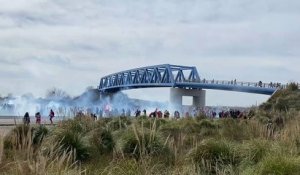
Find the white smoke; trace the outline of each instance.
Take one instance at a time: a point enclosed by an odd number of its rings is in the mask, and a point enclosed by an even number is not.
[[[100,111],[104,112],[107,105],[110,107],[109,111],[115,113],[113,114],[117,116],[121,115],[122,111],[130,111],[131,116],[133,116],[136,110],[141,110],[154,111],[156,108],[161,109],[166,107],[166,105],[162,103],[153,102],[142,100],[135,99],[131,99],[125,94],[121,92],[116,93],[111,95],[101,95],[100,99],[100,93],[95,89],[88,89],[81,95],[77,97],[71,98],[69,97],[55,98],[48,96],[45,98],[41,98],[37,99],[32,96],[25,95],[21,96],[7,98],[0,100],[0,116],[15,116],[22,117],[27,111],[33,117],[37,112],[41,112],[42,118],[47,118],[51,109],[55,112],[56,119],[63,119],[76,116],[77,112],[81,112],[85,114],[95,113],[99,114]]]

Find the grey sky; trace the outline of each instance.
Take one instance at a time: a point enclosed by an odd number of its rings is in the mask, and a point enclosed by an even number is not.
[[[79,95],[88,85],[96,86],[101,76],[121,70],[143,66],[165,63],[189,65],[195,65],[202,76],[208,79],[234,79],[246,81],[276,81],[281,82],[300,81],[300,31],[300,1],[296,0],[170,0],[129,0],[125,1],[109,0],[66,0],[62,1],[54,0],[16,0],[10,1],[0,0],[0,94],[4,95],[10,92],[18,95],[29,92],[37,96],[43,96],[47,89],[55,86],[64,89],[72,95]],[[267,96],[217,91],[208,91],[207,100],[209,105],[249,105],[266,100]],[[125,91],[132,97],[167,100],[167,89]]]

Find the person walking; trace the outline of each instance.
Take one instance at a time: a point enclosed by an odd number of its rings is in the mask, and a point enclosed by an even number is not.
[[[39,124],[40,126],[41,122],[41,117],[40,112],[37,112],[35,115],[36,120],[36,124]]]
[[[25,125],[29,125],[30,123],[30,117],[28,112],[26,112],[24,116],[23,121]]]
[[[55,114],[51,108],[50,113],[49,115],[51,124],[53,124],[53,119],[55,116]]]

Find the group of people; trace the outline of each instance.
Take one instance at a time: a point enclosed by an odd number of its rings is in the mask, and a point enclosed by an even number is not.
[[[169,119],[167,118],[173,117],[174,119],[187,118],[193,117],[204,116],[208,118],[243,118],[246,114],[244,109],[239,109],[219,108],[209,107],[195,108],[197,107],[189,108],[183,108],[179,110],[175,110],[172,114],[169,110],[159,110],[157,107],[153,112],[147,113],[146,109],[141,110],[140,107],[137,107],[136,110],[130,109],[115,109],[110,107],[106,109],[104,106],[103,110],[99,106],[99,108],[84,110],[86,111],[80,110],[73,116],[77,117],[86,116],[91,116],[93,120],[97,120],[98,118],[107,117],[119,117],[117,116],[123,117],[136,116],[134,117],[146,116],[150,118],[164,118]],[[43,113],[38,112],[35,114],[36,124],[41,124],[42,118]],[[30,124],[30,116],[28,112],[26,112],[23,119],[24,124]],[[48,116],[52,125],[53,123],[53,119],[55,116],[54,111],[55,110],[51,109]]]
[[[26,112],[23,118],[23,122],[25,125],[29,125],[30,123],[30,117],[29,112]],[[36,124],[41,124],[41,121],[42,117],[40,113],[41,112],[37,112],[35,115],[36,120]],[[51,109],[49,114],[49,118],[52,125],[53,123],[53,119],[55,116],[55,114],[53,110]]]
[[[240,118],[244,118],[246,115],[242,112],[239,110],[231,110],[229,111],[223,111],[219,112],[219,118],[234,118],[232,119]]]
[[[258,82],[254,84],[256,85],[254,86],[258,87],[262,87],[277,88],[281,87],[281,83],[276,83],[272,82],[268,83],[270,84],[264,83],[261,81]],[[219,81],[217,81],[213,79],[214,80],[208,80],[204,79],[199,82],[208,83],[214,83],[218,84]],[[235,78],[234,80],[228,81],[227,84],[236,85],[237,85],[237,81]],[[244,84],[248,84],[250,86],[251,83],[247,83],[239,82],[243,85]],[[227,82],[221,81],[219,82],[221,83],[225,83]]]

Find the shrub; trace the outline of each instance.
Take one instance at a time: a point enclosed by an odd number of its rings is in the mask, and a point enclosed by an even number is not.
[[[131,175],[138,174],[142,174],[141,171],[141,169],[138,162],[133,159],[121,159],[123,160],[113,162],[106,168],[105,169],[102,173],[98,173],[101,174],[105,174],[118,175],[133,174]]]
[[[117,117],[119,118],[114,118],[109,122],[107,124],[109,129],[113,131],[124,129],[128,127],[131,123],[131,120],[127,117]]]
[[[215,173],[215,170],[221,166],[226,166],[231,165],[236,166],[239,162],[239,158],[236,154],[235,152],[234,145],[228,142],[221,140],[223,141],[218,141],[210,139],[209,140],[205,140],[199,145],[192,150],[188,155],[198,166],[200,169],[205,171],[206,172],[211,173]]]
[[[82,130],[82,126],[75,121],[74,122],[70,122],[70,125],[68,125],[64,128],[57,128],[53,131],[53,135],[49,141],[52,142],[59,141],[61,150],[61,152],[67,151],[68,152],[72,151],[76,153],[76,159],[79,160],[84,160],[88,158],[89,156],[89,144],[84,132],[82,132],[84,133],[78,132]]]
[[[12,130],[4,137],[4,150],[21,149],[23,149],[28,148],[28,144],[31,144],[32,142],[32,137],[34,128],[31,127],[26,125],[18,125]]]
[[[169,134],[173,136],[178,134],[178,131],[182,133],[189,134],[200,133],[201,129],[201,124],[200,124],[196,121],[192,119],[183,119],[179,121],[171,121],[167,123],[162,126],[161,126],[160,130],[162,131],[168,135]],[[175,132],[175,134],[172,134],[172,132]],[[206,124],[202,125],[203,126]]]
[[[41,125],[39,127],[35,128],[33,136],[33,144],[38,145],[40,145],[45,137],[48,135],[49,131],[45,126]]]
[[[262,161],[259,166],[257,173],[257,174],[262,175],[296,175],[300,174],[300,163],[299,159],[282,155],[282,156],[277,155],[273,156],[272,157],[271,155],[262,160]]]
[[[244,137],[247,137],[247,134],[244,129],[243,124],[239,122],[240,121],[233,119],[230,118],[226,119],[222,119],[220,125],[222,126],[221,129],[221,135],[225,138],[229,139],[230,140],[240,141],[246,138]]]
[[[3,158],[9,159],[13,158],[14,153],[15,154],[19,154],[19,157],[23,157],[23,158],[34,155],[32,154],[36,152],[37,152],[39,147],[41,144],[44,138],[47,134],[48,133],[48,129],[43,126],[38,126],[40,127],[35,128],[25,125],[18,125],[13,129],[4,137],[3,144],[3,148],[5,157]]]
[[[279,99],[278,97],[274,106],[276,110],[281,111],[288,111],[289,107],[288,99],[281,97],[279,97]]]
[[[150,129],[155,129],[155,130],[159,128],[164,126],[165,124],[170,123],[165,119],[150,118],[142,116],[136,119],[136,124],[137,122],[138,126],[146,128],[152,130]]]
[[[271,146],[270,142],[266,140],[262,140],[254,139],[256,140],[252,140],[243,144],[243,148],[241,150],[241,154],[245,160],[252,163],[252,164],[256,164],[262,160],[267,154],[270,150]]]
[[[62,128],[66,130],[69,130],[73,132],[85,134],[91,131],[95,128],[95,123],[93,119],[91,117],[87,116],[82,116],[84,117],[80,117],[73,119],[71,119],[64,121],[60,124],[60,128]]]
[[[215,129],[218,127],[214,124],[212,123],[214,122],[207,120],[202,120],[199,124],[200,127],[203,128],[211,129]]]
[[[295,91],[298,90],[298,84],[294,82],[292,83],[290,83],[287,88],[287,90],[291,91]]]
[[[150,133],[148,132],[143,134],[139,133],[136,136],[133,131],[129,131],[123,135],[122,138],[123,143],[122,146],[122,150],[124,153],[133,155],[136,157],[140,156],[142,154],[153,155],[157,155],[160,153],[162,153],[162,151],[164,148],[164,147],[161,143],[157,137],[151,138]]]
[[[208,137],[219,137],[219,130],[218,125],[214,124],[213,121],[207,120],[203,120],[199,123],[200,129],[200,136],[205,137],[205,138]]]
[[[112,134],[109,130],[105,129],[98,128],[93,131],[92,130],[91,146],[94,147],[95,147],[96,151],[101,154],[110,153],[112,153],[115,145]]]
[[[268,111],[272,110],[273,106],[272,103],[268,102],[263,103],[261,106],[260,104],[260,109],[267,111]]]
[[[201,131],[201,127],[199,123],[192,119],[191,119],[187,118],[189,119],[183,119],[180,124],[180,126],[183,132],[186,133],[190,134],[193,133],[199,133]]]
[[[175,137],[179,135],[181,132],[181,127],[182,129],[181,124],[177,121],[169,121],[169,122],[159,128],[159,132],[160,130],[166,137],[169,136]]]
[[[119,142],[120,140],[119,146],[122,152],[127,155],[132,156],[137,159],[140,159],[141,157],[154,156],[164,156],[164,159],[169,159],[172,154],[170,154],[170,150],[162,143],[161,137],[157,134],[155,130],[150,130],[146,128],[142,128],[136,129],[134,124],[131,130],[131,128],[125,131],[124,131],[122,135],[120,135]]]

